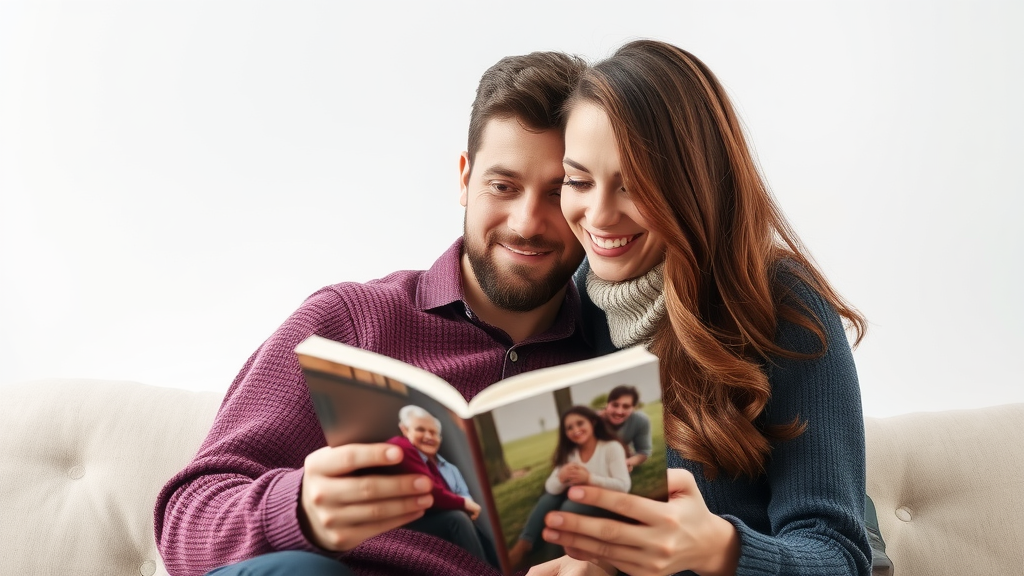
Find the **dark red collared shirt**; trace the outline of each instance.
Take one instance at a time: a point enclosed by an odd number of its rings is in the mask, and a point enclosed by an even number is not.
[[[297,515],[304,457],[325,445],[293,348],[313,333],[399,359],[437,374],[457,388],[468,399],[495,382],[522,372],[592,357],[581,328],[578,292],[570,282],[555,324],[546,332],[515,345],[506,333],[477,319],[463,298],[460,267],[462,240],[458,240],[427,271],[401,271],[367,283],[344,283],[326,287],[313,294],[249,359],[229,389],[210,432],[193,461],[169,481],[159,495],[155,510],[155,534],[162,557],[171,575],[200,575],[215,567],[278,550],[305,550],[321,552],[302,532]],[[346,555],[335,555],[361,574],[492,574],[494,569],[449,542],[401,528],[373,538]]]

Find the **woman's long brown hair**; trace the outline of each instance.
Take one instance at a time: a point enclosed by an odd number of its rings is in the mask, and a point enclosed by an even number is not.
[[[737,117],[721,85],[705,64],[687,52],[663,42],[644,40],[628,43],[586,73],[566,109],[582,102],[594,103],[607,113],[617,138],[624,186],[651,229],[666,238],[665,289],[667,316],[655,337],[652,350],[660,359],[667,443],[686,458],[701,463],[709,479],[723,471],[733,477],[760,475],[774,441],[793,439],[805,429],[799,419],[785,425],[766,426],[758,421],[772,393],[764,367],[775,357],[806,359],[824,354],[827,343],[823,323],[776,278],[784,260],[793,263],[784,267],[837,310],[860,341],[867,326],[862,316],[835,292],[813,263],[772,198],[749,151]],[[822,346],[816,355],[781,349],[773,340],[780,320],[796,324],[816,334]]]

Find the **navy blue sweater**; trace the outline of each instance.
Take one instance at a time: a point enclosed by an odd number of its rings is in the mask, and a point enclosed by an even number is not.
[[[767,424],[786,424],[798,416],[808,427],[798,438],[774,444],[763,477],[735,479],[721,473],[713,480],[706,479],[700,464],[685,459],[673,449],[667,449],[667,465],[691,471],[710,511],[730,521],[739,532],[741,547],[737,576],[869,576],[871,553],[864,525],[865,441],[859,385],[852,354],[838,313],[817,294],[790,274],[782,273],[779,280],[823,322],[829,347],[825,355],[809,360],[774,359],[765,365],[772,392],[763,416]],[[584,284],[589,267],[585,261],[576,275],[586,323],[602,353],[613,350],[604,314],[587,295]],[[820,342],[814,334],[793,324],[780,322],[775,342],[787,350],[810,353],[820,350]]]

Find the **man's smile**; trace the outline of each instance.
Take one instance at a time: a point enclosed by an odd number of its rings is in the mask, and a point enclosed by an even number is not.
[[[499,243],[499,245],[511,252],[519,255],[528,256],[539,256],[544,254],[548,252],[539,252],[523,249],[518,249],[507,244]]]

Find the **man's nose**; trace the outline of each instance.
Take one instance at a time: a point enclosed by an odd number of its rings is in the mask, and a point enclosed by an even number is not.
[[[523,238],[530,238],[541,235],[546,231],[548,214],[546,212],[546,208],[539,194],[529,193],[522,195],[511,208],[508,220],[508,227]]]

